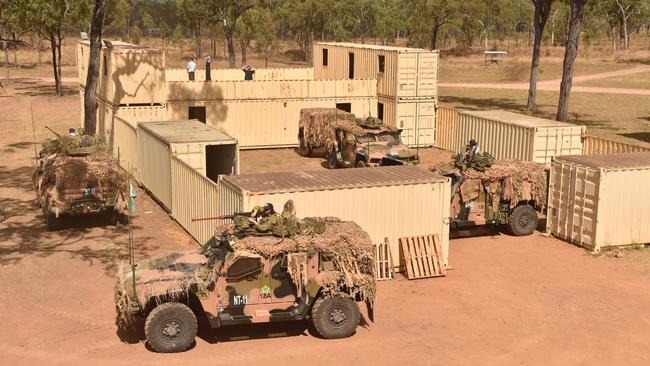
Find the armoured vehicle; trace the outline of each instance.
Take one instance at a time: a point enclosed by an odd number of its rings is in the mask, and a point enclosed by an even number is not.
[[[93,145],[92,139],[88,136],[60,136],[56,139],[47,140],[43,145],[37,165],[32,177],[37,200],[47,221],[47,227],[51,230],[60,230],[64,216],[76,216],[103,213],[108,213],[114,223],[126,222],[128,209],[127,205],[126,192],[127,181],[125,173],[116,165],[111,156],[104,152],[101,146]]]
[[[366,233],[356,224],[335,219],[307,218],[300,220],[284,213],[261,216],[255,214],[231,217],[235,223],[218,229],[218,234],[199,251],[172,253],[163,257],[142,262],[133,267],[119,270],[116,300],[119,316],[128,323],[135,318],[145,319],[145,335],[150,346],[158,352],[178,352],[186,350],[193,342],[197,331],[197,317],[205,317],[213,328],[239,324],[290,321],[308,319],[323,338],[341,338],[353,335],[361,317],[356,301],[365,301],[371,310],[375,291],[372,243]]]
[[[327,158],[327,164],[330,169],[349,167],[361,167],[415,164],[419,163],[417,153],[403,144],[400,137],[401,130],[384,126],[381,120],[375,118],[357,119],[353,114],[331,108],[312,108],[301,110],[301,115],[299,131],[299,139],[300,153],[305,156],[318,156]]]
[[[539,212],[545,209],[547,186],[547,174],[543,165],[532,162],[509,160],[495,161],[489,153],[478,153],[475,146],[469,144],[467,149],[473,153],[456,157],[454,165],[436,168],[437,172],[450,178],[452,184],[450,229],[452,237],[472,234],[475,227],[492,228],[507,226],[512,234],[518,236],[531,235],[537,227],[539,220]]]

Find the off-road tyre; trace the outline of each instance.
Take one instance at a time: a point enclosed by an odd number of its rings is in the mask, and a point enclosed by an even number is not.
[[[355,165],[356,168],[364,168],[368,166],[365,161],[361,160],[358,160]]]
[[[532,234],[537,227],[539,219],[537,213],[534,208],[529,205],[522,205],[513,209],[509,217],[509,228],[511,233],[516,236],[524,236]]]
[[[158,352],[165,353],[181,352],[186,350],[194,343],[198,328],[197,320],[191,309],[186,305],[174,302],[162,304],[153,309],[147,317],[145,324],[145,335],[148,342],[151,347]]]
[[[311,150],[310,148],[306,146],[303,135],[299,137],[299,151],[298,149],[299,155],[306,157],[310,157],[311,155]]]
[[[329,169],[337,169],[338,167],[338,163],[335,150],[333,148],[328,155],[327,161],[327,165]]]
[[[311,311],[311,320],[317,333],[324,338],[329,339],[345,338],[353,335],[360,321],[360,314],[358,306],[351,298],[337,297],[321,297],[314,304]]]
[[[57,231],[61,229],[62,227],[62,218],[61,216],[57,217],[56,214],[52,213],[48,213],[46,216],[46,221],[48,230],[53,231]]]

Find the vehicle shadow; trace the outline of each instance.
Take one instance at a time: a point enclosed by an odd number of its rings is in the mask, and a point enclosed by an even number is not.
[[[314,330],[310,330],[307,321],[286,321],[288,322],[267,323],[236,325],[219,328],[212,328],[207,324],[199,323],[199,330],[197,336],[210,344],[222,343],[246,340],[286,337],[306,336],[315,334]]]

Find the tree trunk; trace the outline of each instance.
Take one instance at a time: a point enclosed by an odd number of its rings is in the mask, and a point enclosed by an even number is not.
[[[5,75],[6,81],[8,84],[10,76],[9,65],[8,44],[6,40],[7,39],[6,32],[6,31],[3,27],[2,36],[3,41],[2,43],[3,45],[4,57]]]
[[[268,56],[265,56],[265,68],[268,68],[268,64],[269,58]]]
[[[49,37],[51,47],[53,71],[55,82],[56,95],[59,96],[61,95],[61,84],[58,72],[57,61],[57,41],[56,35],[52,32],[50,32]]]
[[[440,24],[438,22],[434,21],[431,40],[430,47],[432,50],[435,50],[437,45],[437,39],[439,31]]]
[[[63,35],[62,35],[60,30],[59,30],[57,35],[58,39],[56,47],[57,47],[57,73],[58,77],[57,96],[63,96],[62,89],[62,51],[61,53],[62,45]]]
[[[626,51],[629,47],[629,37],[628,28],[627,19],[624,15],[623,20],[623,33],[624,49],[626,49]]]
[[[235,55],[236,50],[235,49],[233,36],[234,30],[226,27],[224,27],[224,31],[226,39],[228,52],[229,63],[229,67],[231,68],[235,68],[236,64],[236,53]]]
[[[17,38],[15,33],[12,34],[13,44],[13,66],[14,68],[18,68],[17,54],[17,50],[18,44]]]
[[[38,42],[38,65],[41,65],[42,63],[42,43],[41,45],[42,40],[39,33]]]
[[[534,16],[533,20],[534,40],[531,65],[530,80],[527,104],[527,110],[533,110],[536,105],[536,91],[540,57],[542,39],[544,29],[550,14],[551,0],[536,0],[534,3]]]
[[[241,59],[242,66],[246,65],[247,63],[247,50],[249,42],[246,42],[240,39],[240,43]]]
[[[97,110],[96,95],[96,90],[100,69],[100,59],[101,47],[102,29],[105,12],[105,0],[95,0],[95,4],[91,23],[90,38],[90,51],[84,95],[84,130],[86,134],[93,135],[96,133],[96,114]]]
[[[584,7],[587,0],[570,0],[571,12],[563,65],[563,74],[560,89],[560,93],[556,118],[559,121],[566,121],[568,113],[568,108],[569,100],[572,84],[572,80],[574,64],[578,51],[579,39],[581,31],[581,24],[584,13]]]

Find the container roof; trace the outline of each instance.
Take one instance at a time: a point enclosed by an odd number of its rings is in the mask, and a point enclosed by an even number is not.
[[[317,42],[316,44],[322,45],[333,46],[345,47],[356,48],[368,49],[379,50],[391,51],[406,52],[427,52],[438,53],[438,50],[430,50],[419,48],[400,47],[392,46],[384,46],[378,45],[364,44],[344,42]]]
[[[216,145],[227,144],[234,144],[238,141],[230,136],[197,120],[181,120],[177,121],[144,122],[139,124],[139,127],[144,129],[157,137],[161,140],[171,144],[174,143],[211,143]]]
[[[445,182],[447,178],[420,168],[412,166],[391,166],[378,168],[362,168],[327,170],[249,174],[230,176],[226,176],[222,178],[243,190],[256,194],[264,193],[311,191],[380,186],[404,185],[437,182]]]
[[[471,111],[462,110],[460,113],[487,119],[499,121],[505,123],[523,126],[526,127],[582,127],[578,125],[530,116],[522,114],[510,112],[502,110]]]
[[[640,152],[636,153],[605,154],[599,155],[573,155],[556,157],[555,160],[563,162],[567,162],[599,169],[611,170],[626,169],[637,169],[650,168],[650,152]]]

